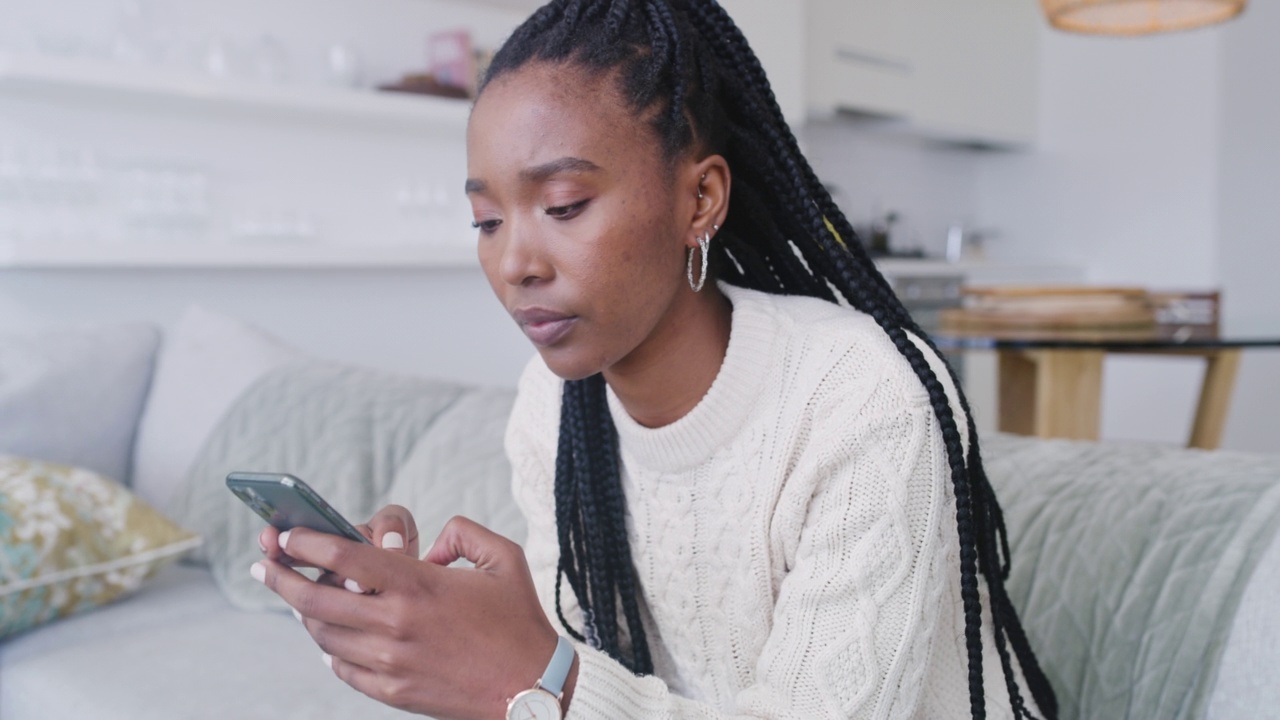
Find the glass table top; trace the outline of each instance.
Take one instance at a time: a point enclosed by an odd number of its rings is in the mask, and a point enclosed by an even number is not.
[[[933,340],[944,350],[986,349],[1085,349],[1108,350],[1158,350],[1269,347],[1280,348],[1280,317],[1270,320],[1228,323],[1221,325],[1192,325],[1160,324],[1143,327],[1109,329],[1087,328],[1039,328],[1031,327],[992,329],[964,328],[943,326],[932,333]]]

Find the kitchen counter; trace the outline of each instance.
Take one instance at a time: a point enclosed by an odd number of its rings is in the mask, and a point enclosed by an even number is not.
[[[960,276],[966,285],[999,285],[1055,283],[1075,283],[1083,280],[1084,270],[1078,267],[1058,264],[1024,261],[966,260],[954,264],[941,259],[882,258],[875,261],[877,268],[888,278],[914,277],[929,278]]]

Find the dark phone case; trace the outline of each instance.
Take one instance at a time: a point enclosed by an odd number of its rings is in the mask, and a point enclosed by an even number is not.
[[[353,525],[344,518],[303,481],[290,475],[282,473],[234,472],[227,476],[226,484],[229,489],[264,520],[281,531],[302,527],[343,537],[366,544],[372,544]]]

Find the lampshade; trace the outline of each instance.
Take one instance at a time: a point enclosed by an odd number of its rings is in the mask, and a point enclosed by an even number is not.
[[[1042,7],[1051,24],[1058,29],[1080,33],[1112,35],[1140,35],[1188,29],[1225,21],[1239,14],[1244,10],[1247,0],[1041,0]]]

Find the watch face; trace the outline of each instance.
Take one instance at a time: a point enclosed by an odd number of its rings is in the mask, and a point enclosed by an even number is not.
[[[534,688],[523,692],[518,695],[510,702],[507,712],[507,720],[562,720],[562,711],[558,699],[545,690]]]

